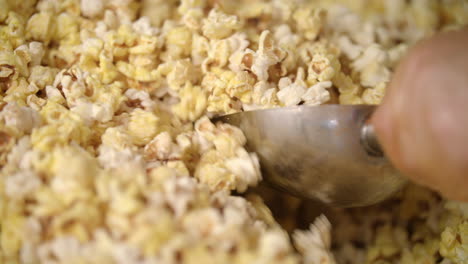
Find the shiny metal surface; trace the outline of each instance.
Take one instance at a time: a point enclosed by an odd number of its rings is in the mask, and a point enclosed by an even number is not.
[[[285,191],[304,198],[317,199],[327,204],[342,207],[349,207],[370,205],[386,199],[400,189],[406,181],[384,156],[373,131],[373,127],[365,122],[376,107],[368,106],[321,105],[323,106],[303,106],[243,112],[220,117],[213,120],[226,122],[239,127],[246,134],[248,150],[258,153],[264,178],[269,182]]]

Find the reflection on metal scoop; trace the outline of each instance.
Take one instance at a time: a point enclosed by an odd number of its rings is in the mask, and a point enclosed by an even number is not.
[[[219,117],[213,120],[229,123],[239,127],[247,137],[247,147],[258,154],[265,180],[289,193],[305,198],[317,199],[327,204],[342,207],[350,207],[370,205],[386,199],[400,189],[406,181],[390,163],[385,157],[374,134],[373,127],[365,122],[376,107],[370,106],[321,105],[323,106],[302,106],[243,112]]]

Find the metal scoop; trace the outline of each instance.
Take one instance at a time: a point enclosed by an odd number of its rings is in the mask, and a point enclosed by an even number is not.
[[[257,153],[259,158],[265,180],[274,186],[294,195],[304,198],[317,199],[327,204],[340,207],[352,207],[370,205],[386,199],[400,189],[406,181],[386,158],[375,136],[372,125],[366,122],[374,110],[375,106],[369,106],[321,105],[323,106],[305,106],[249,111],[218,117],[214,121],[222,121],[239,127],[246,136],[248,149]]]

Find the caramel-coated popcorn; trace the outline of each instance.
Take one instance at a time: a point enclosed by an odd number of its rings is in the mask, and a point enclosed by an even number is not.
[[[468,210],[466,204],[444,200],[428,190],[410,186],[393,199],[374,207],[329,211],[307,223],[308,230],[287,232],[297,228],[294,214],[303,215],[309,212],[290,199],[282,200],[274,206],[285,206],[288,217],[273,215],[259,195],[241,195],[262,180],[258,156],[246,149],[246,138],[239,128],[226,124],[214,124],[208,118],[219,114],[295,105],[348,104],[379,104],[396,65],[415,42],[438,31],[457,29],[468,23],[468,5],[463,0],[324,0],[318,1],[286,0],[0,0],[0,263],[145,263],[169,263],[344,264],[423,263],[468,264]]]

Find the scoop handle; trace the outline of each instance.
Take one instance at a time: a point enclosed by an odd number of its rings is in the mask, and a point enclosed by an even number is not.
[[[377,157],[383,157],[384,153],[380,143],[375,133],[375,130],[373,125],[369,122],[364,122],[364,123],[361,129],[361,143],[369,155]]]

